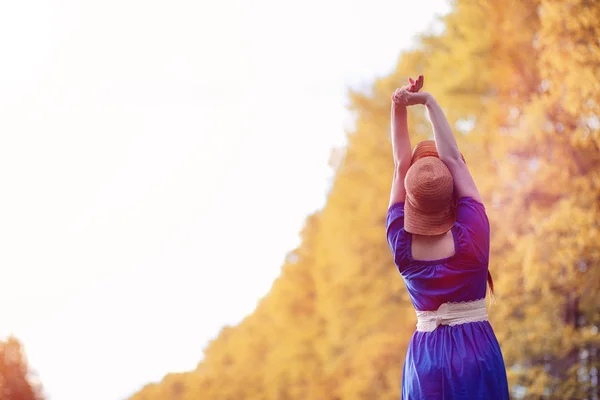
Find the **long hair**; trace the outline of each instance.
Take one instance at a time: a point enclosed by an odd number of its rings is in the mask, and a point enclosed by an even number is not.
[[[488,285],[490,292],[490,294],[493,300],[494,297],[494,285],[493,280],[491,274],[488,269],[487,280]]]

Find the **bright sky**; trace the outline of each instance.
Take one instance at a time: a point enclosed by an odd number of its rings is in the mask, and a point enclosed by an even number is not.
[[[345,109],[347,87],[369,84],[374,77],[391,72],[401,49],[409,48],[416,34],[430,27],[435,15],[447,12],[446,0],[290,1],[107,0],[24,0],[0,2],[0,274],[0,339],[12,332],[23,342],[31,365],[38,373],[49,398],[56,400],[122,400],[148,382],[160,380],[165,373],[193,369],[202,357],[202,350],[224,324],[237,324],[269,290],[287,252],[299,244],[298,234],[308,214],[323,206],[332,173],[327,165],[330,148],[344,144],[344,128],[351,119]]]

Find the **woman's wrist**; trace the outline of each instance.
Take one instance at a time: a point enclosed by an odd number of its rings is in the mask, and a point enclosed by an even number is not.
[[[425,96],[424,97],[424,101],[423,105],[427,106],[432,104],[435,103],[435,100],[433,96],[428,92],[424,92]]]
[[[393,106],[393,111],[397,114],[407,114],[407,106],[403,104],[394,103]]]

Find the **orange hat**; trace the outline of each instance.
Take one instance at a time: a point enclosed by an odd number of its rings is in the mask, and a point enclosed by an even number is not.
[[[422,235],[436,235],[445,233],[453,227],[456,217],[454,203],[453,178],[446,165],[438,157],[427,156],[417,160],[408,170],[405,180],[406,195],[404,228],[407,232]]]
[[[435,157],[439,157],[436,145],[434,140],[426,140],[417,144],[414,148],[411,161],[411,165],[421,158],[431,156]],[[463,155],[461,154],[463,160],[466,164],[466,162]]]

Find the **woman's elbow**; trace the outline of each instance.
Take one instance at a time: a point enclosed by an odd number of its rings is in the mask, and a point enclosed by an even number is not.
[[[395,160],[395,169],[396,173],[398,173],[405,174],[406,172],[409,168],[411,164],[411,159],[409,158],[402,158],[404,159]]]

